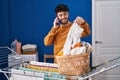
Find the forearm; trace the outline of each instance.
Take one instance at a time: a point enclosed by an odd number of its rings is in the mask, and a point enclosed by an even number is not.
[[[56,32],[57,28],[52,28],[49,33],[45,36],[44,41],[44,45],[48,46],[53,44],[55,36],[56,36]]]
[[[91,32],[89,24],[86,22],[82,25],[84,29],[84,30],[82,34],[80,35],[83,37],[90,35]]]

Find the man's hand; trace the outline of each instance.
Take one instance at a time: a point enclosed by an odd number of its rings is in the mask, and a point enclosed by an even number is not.
[[[76,23],[79,25],[80,25],[84,24],[85,22],[85,21],[82,17],[78,16],[79,17],[75,17],[77,18],[73,21]],[[81,26],[81,27],[82,27],[83,26]]]
[[[54,28],[58,28],[59,26],[58,21],[59,23],[59,20],[57,16],[54,20],[53,24]]]

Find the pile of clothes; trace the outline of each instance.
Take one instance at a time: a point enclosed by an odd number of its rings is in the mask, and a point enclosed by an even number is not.
[[[91,52],[92,51],[92,47],[90,43],[86,42],[81,42],[81,41],[80,37],[81,38],[80,34],[81,35],[84,30],[84,29],[77,24],[78,23],[73,23],[73,25],[71,27],[69,32],[68,33],[66,41],[63,48],[58,54],[60,56],[73,55],[83,53]]]

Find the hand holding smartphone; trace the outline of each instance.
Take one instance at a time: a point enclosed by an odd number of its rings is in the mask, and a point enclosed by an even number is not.
[[[55,28],[58,28],[59,26],[59,18],[57,16],[54,20],[53,24]]]

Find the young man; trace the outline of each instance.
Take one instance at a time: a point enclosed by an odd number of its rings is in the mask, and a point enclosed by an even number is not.
[[[45,36],[44,40],[44,44],[47,46],[54,44],[54,56],[58,56],[58,52],[62,49],[65,43],[67,36],[67,35],[69,31],[71,26],[72,26],[73,22],[74,22],[75,22],[83,28],[84,30],[80,36],[82,37],[90,35],[90,29],[88,23],[82,18],[78,16],[74,21],[72,22],[70,22],[68,18],[69,18],[69,8],[64,4],[60,4],[56,6],[55,10],[56,14],[56,18],[54,19],[53,26],[49,33]],[[54,58],[54,62],[56,63],[56,61]]]

